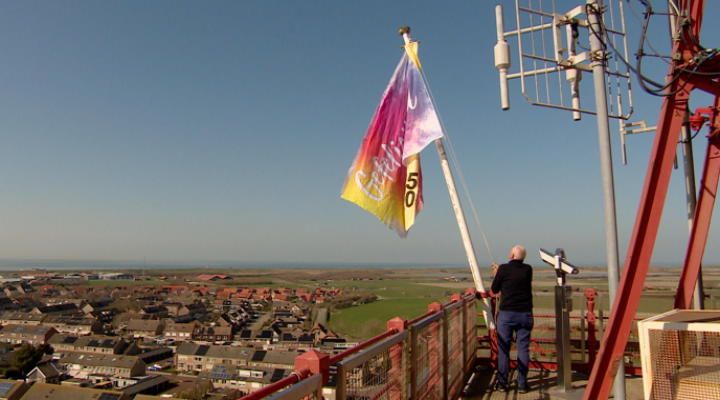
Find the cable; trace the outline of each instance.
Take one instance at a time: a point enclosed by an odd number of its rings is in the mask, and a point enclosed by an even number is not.
[[[681,66],[675,66],[676,74],[667,82],[663,84],[652,79],[642,73],[643,58],[652,56],[659,58],[669,65],[673,65],[654,47],[648,36],[649,24],[653,15],[658,15],[654,11],[651,3],[646,0],[638,0],[645,8],[645,15],[642,19],[642,25],[641,34],[636,55],[636,62],[634,67],[615,46],[608,33],[602,18],[598,19],[602,27],[598,33],[593,26],[589,27],[592,34],[600,40],[604,49],[611,48],[617,58],[631,71],[635,74],[642,88],[651,95],[665,97],[676,93],[684,89],[684,85],[671,92],[665,92],[680,78],[680,71],[690,75],[715,76],[720,76],[720,71],[715,72],[698,71],[703,63],[717,55],[718,49],[708,51],[701,45],[696,37],[688,32],[688,25],[685,21],[679,24],[681,31],[679,37],[686,46],[690,43],[706,54],[692,69]],[[598,12],[597,8],[586,5],[585,13]],[[670,5],[679,16],[681,14],[677,5],[671,0]],[[641,19],[629,1],[631,10],[637,19]],[[649,54],[645,52],[645,44],[655,53]]]
[[[631,71],[635,74],[642,88],[647,92],[656,96],[668,96],[662,92],[671,86],[677,78],[676,76],[669,83],[662,84],[651,79],[642,74],[641,69],[641,65],[642,51],[638,51],[638,62],[634,67],[630,63],[614,45],[611,40],[607,40],[607,34],[602,34],[596,31],[592,25],[589,25],[590,32],[598,38],[605,49],[609,46],[613,51],[618,59]],[[598,12],[590,4],[586,4],[585,9],[586,16],[592,12]],[[601,31],[606,32],[602,18],[597,18],[601,26]],[[648,21],[646,19],[643,30],[645,36],[647,32]],[[642,45],[644,41],[642,35],[639,48],[642,49]],[[648,87],[648,85],[653,85],[655,89]]]
[[[475,224],[483,240],[485,248],[489,257],[491,262],[495,264],[495,259],[492,252],[487,236],[481,226],[477,211],[473,202],[463,173],[454,150],[454,146],[453,146],[442,119],[439,111],[435,109],[436,114],[445,138],[448,144],[448,152],[450,156],[449,160],[457,172],[459,177],[464,196],[470,207]],[[436,104],[425,74],[424,70],[420,69],[420,75],[433,105]]]
[[[642,88],[651,95],[663,97],[672,95],[684,89],[684,85],[671,92],[665,91],[673,86],[680,77],[681,73],[676,73],[670,80],[663,84],[651,79],[642,72],[643,58],[649,56],[657,56],[667,63],[671,65],[652,44],[648,38],[648,33],[651,16],[656,15],[651,5],[647,0],[639,0],[645,7],[645,16],[642,20],[641,34],[636,55],[636,63],[634,67],[614,45],[608,34],[602,18],[598,19],[601,25],[601,32],[595,31],[594,27],[590,26],[591,33],[599,38],[605,48],[610,47],[620,61],[631,71],[635,74]],[[675,66],[676,71],[691,74],[709,76],[720,76],[720,72],[712,72],[698,71],[704,62],[716,55],[718,50],[714,49],[691,69],[679,66]],[[687,23],[680,24],[682,31],[680,38],[687,45],[689,40],[702,51],[707,52],[699,43],[696,37],[687,32]],[[590,12],[597,12],[598,10],[586,5],[586,14]],[[655,54],[646,54],[644,50],[646,44]],[[633,7],[630,5],[631,10],[636,17],[640,19]],[[680,12],[676,4],[672,2],[671,7]]]
[[[688,140],[684,140],[682,139],[677,142],[680,144],[689,143],[693,141],[700,132],[702,130],[702,126],[699,128],[698,128]]]

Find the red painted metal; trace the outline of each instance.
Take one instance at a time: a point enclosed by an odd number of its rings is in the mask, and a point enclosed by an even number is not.
[[[597,352],[599,346],[596,333],[597,331],[596,325],[597,321],[597,317],[595,313],[595,300],[597,297],[597,291],[592,288],[587,288],[583,291],[586,298],[586,313],[585,317],[587,322],[587,341],[588,361],[590,365],[593,365],[595,361]]]
[[[329,379],[329,355],[314,349],[310,349],[299,356],[295,358],[295,372],[307,370],[312,374],[317,374],[321,375],[323,384],[327,383]]]
[[[720,84],[716,81],[699,79],[695,78],[691,80],[695,88],[706,92],[712,95],[716,96],[720,96]],[[720,71],[720,60],[719,60],[713,64],[717,64],[717,66],[714,72]],[[716,56],[715,58],[720,58]]]
[[[668,90],[678,92],[673,96],[666,98],[663,105],[650,160],[650,166],[646,178],[643,193],[627,255],[620,284],[614,302],[608,326],[604,333],[603,344],[598,354],[583,399],[594,400],[608,398],[618,364],[623,357],[633,318],[636,313],[652,255],[670,180],[678,137],[687,107],[687,100],[689,96],[689,83],[680,77]]]
[[[693,130],[700,130],[706,122],[714,118],[715,112],[715,108],[707,107],[703,107],[695,110],[693,114],[688,119],[690,125]]]
[[[329,358],[329,362],[331,365],[343,360],[343,359],[364,349],[372,345],[397,333],[398,333],[398,329],[388,329],[387,331],[374,337],[360,343],[342,352],[332,356]]]
[[[422,320],[433,315],[438,313],[438,311],[428,311],[428,312],[412,319],[408,320],[408,325],[410,325]]]
[[[557,363],[550,361],[541,361],[531,360],[528,368],[532,370],[557,371]],[[587,363],[572,362],[572,370],[583,373],[589,372],[593,364]],[[629,366],[625,366],[625,373],[634,376],[642,376],[642,371],[641,367],[628,365]],[[478,365],[494,368],[491,359],[487,357],[478,357]],[[510,360],[510,369],[517,367],[517,360]]]
[[[490,348],[491,360],[493,367],[497,367],[498,357],[498,348],[499,350],[498,342],[498,338],[496,329],[488,329],[488,335],[490,339]],[[497,321],[497,303],[498,297],[493,295],[490,299],[491,311],[495,321]]]
[[[716,97],[714,107],[696,111],[695,115],[708,115],[711,120],[709,142],[707,149],[702,179],[690,237],[679,285],[674,304],[675,308],[686,309],[692,308],[693,295],[708,237],[713,210],[715,203],[720,175],[720,113],[714,111],[720,108],[720,97]],[[701,129],[701,125],[694,129]]]
[[[305,370],[293,373],[286,377],[238,399],[239,400],[260,400],[282,389],[297,383],[311,375],[309,370]]]
[[[606,399],[609,395],[615,373],[622,358],[629,336],[632,320],[636,312],[651,259],[664,206],[681,126],[687,111],[687,104],[692,91],[696,86],[707,91],[717,90],[717,83],[709,76],[704,77],[692,76],[681,70],[691,68],[692,60],[698,49],[693,43],[699,39],[704,0],[683,0],[678,3],[681,10],[690,5],[690,12],[688,17],[690,37],[685,33],[683,38],[674,43],[673,53],[680,55],[680,59],[669,67],[669,76],[677,77],[667,90],[669,94],[664,100],[660,114],[647,174],[621,280],[607,328],[583,398],[589,400]]]

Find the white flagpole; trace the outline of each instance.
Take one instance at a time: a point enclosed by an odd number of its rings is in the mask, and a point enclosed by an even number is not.
[[[478,265],[474,249],[460,200],[458,196],[453,175],[447,157],[443,139],[441,138],[435,141],[436,148],[438,152],[441,167],[446,184],[466,255],[477,292],[485,293],[485,289]],[[483,310],[483,316],[489,330],[494,330],[495,326],[493,314],[490,310],[490,304],[488,298],[482,298]],[[410,43],[410,27],[402,27],[399,32],[402,36],[406,45]],[[434,106],[434,101],[430,93],[428,84],[423,70],[420,68],[420,72]],[[444,124],[439,120],[442,131],[445,132]]]

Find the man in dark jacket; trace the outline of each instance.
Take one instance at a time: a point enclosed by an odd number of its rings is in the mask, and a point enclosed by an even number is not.
[[[523,393],[528,391],[527,377],[529,361],[529,347],[531,331],[533,327],[532,302],[532,267],[524,262],[526,254],[524,247],[517,245],[511,249],[508,263],[499,266],[493,265],[494,278],[491,289],[494,294],[500,293],[501,297],[497,322],[498,350],[498,375],[497,380],[498,390],[507,390],[508,384],[509,362],[509,354],[513,332],[516,332],[516,339],[518,358],[518,390]]]

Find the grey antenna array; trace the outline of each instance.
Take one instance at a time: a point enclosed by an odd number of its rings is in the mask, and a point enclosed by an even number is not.
[[[567,11],[558,13],[555,0],[514,0],[514,29],[506,31],[502,6],[496,5],[497,43],[494,48],[495,64],[500,76],[501,107],[506,110],[510,107],[508,80],[519,79],[522,96],[532,105],[569,111],[575,121],[580,120],[583,113],[596,116],[604,204],[606,255],[608,274],[608,290],[611,299],[615,297],[619,274],[619,258],[615,196],[609,118],[618,119],[625,156],[624,137],[626,122],[633,114],[631,75],[628,63],[628,50],[623,0],[610,0],[607,6],[600,0],[581,0],[581,4]],[[582,81],[585,72],[590,72],[594,99],[594,109],[582,105],[581,95],[584,91]],[[615,378],[614,399],[625,400],[624,375],[621,367]],[[517,66],[513,67],[510,48],[514,44],[517,51]]]
[[[581,119],[581,114],[595,115],[596,111],[582,106],[580,96],[583,72],[592,72],[591,63],[595,57],[606,57],[605,64],[606,84],[605,95],[608,100],[608,117],[627,121],[633,113],[632,91],[630,73],[626,65],[609,51],[596,54],[589,49],[590,35],[594,34],[587,17],[587,11],[591,4],[579,5],[566,12],[557,12],[555,1],[531,0],[523,2],[516,0],[514,10],[514,29],[506,31],[501,4],[496,6],[497,42],[495,49],[495,64],[500,74],[501,103],[502,109],[509,109],[508,80],[519,79],[522,96],[532,105],[571,111],[575,121]],[[628,58],[627,36],[625,32],[625,18],[623,5],[621,0],[601,7],[602,18],[600,31],[605,46],[611,46]],[[514,42],[518,61],[516,66],[512,66],[510,46]],[[548,5],[551,10],[544,10]]]

